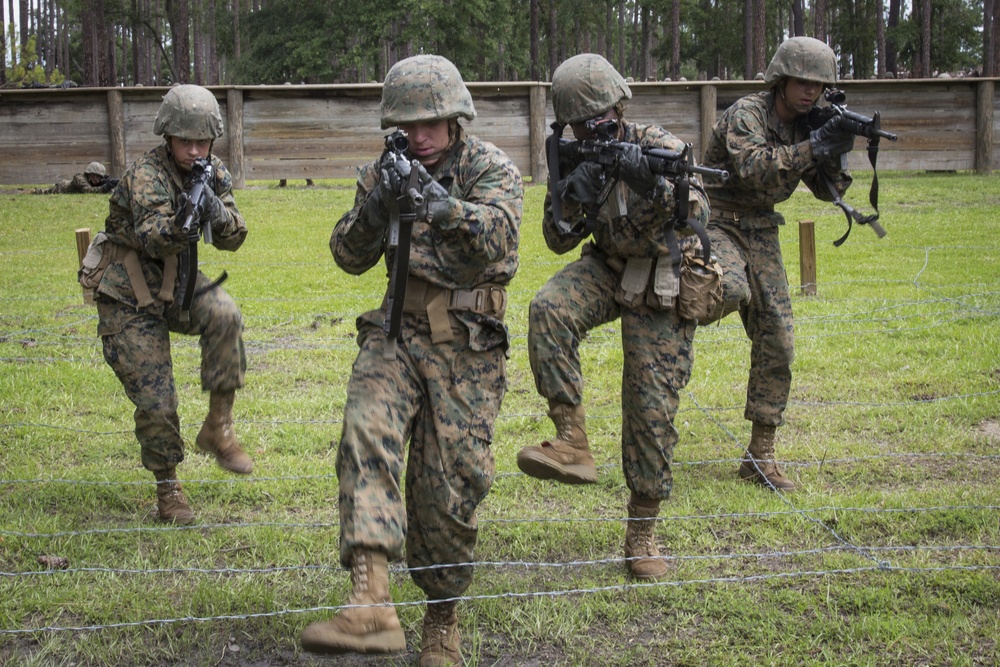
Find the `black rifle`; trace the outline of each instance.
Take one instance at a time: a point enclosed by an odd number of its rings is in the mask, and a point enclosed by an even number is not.
[[[396,195],[396,205],[389,222],[386,253],[393,251],[389,285],[387,292],[383,328],[386,334],[386,344],[383,355],[387,359],[395,358],[396,344],[401,341],[401,323],[408,278],[411,236],[413,224],[416,219],[416,208],[423,203],[424,198],[419,189],[417,161],[411,160],[408,154],[409,145],[406,133],[400,129],[385,137],[385,149],[379,161],[379,168],[383,179],[388,177],[390,187]]]
[[[114,178],[106,175],[101,178],[99,185],[100,193],[110,193],[117,185],[120,179]]]
[[[833,87],[824,92],[824,98],[828,102],[828,106],[814,106],[807,115],[806,122],[810,130],[817,130],[834,117],[840,116],[840,127],[854,134],[868,139],[868,157],[873,169],[873,180],[869,195],[869,202],[875,210],[875,214],[865,216],[843,201],[830,179],[821,170],[819,174],[821,179],[833,196],[833,203],[844,211],[848,225],[848,231],[833,244],[838,247],[846,240],[851,230],[852,220],[871,226],[879,238],[885,237],[886,231],[878,222],[878,182],[876,165],[879,143],[882,138],[895,142],[899,135],[882,130],[880,112],[875,112],[872,118],[849,110],[846,106],[846,93]],[[847,155],[842,153],[840,169],[847,171]]]
[[[564,234],[584,236],[592,232],[600,208],[605,202],[619,179],[621,162],[630,143],[618,141],[619,126],[616,120],[602,119],[588,122],[587,127],[595,139],[572,141],[561,138],[562,126],[556,123],[552,124],[553,134],[548,137],[547,157],[549,161],[551,204],[556,227]],[[671,181],[674,186],[675,209],[674,224],[677,229],[690,225],[697,233],[701,226],[689,219],[688,200],[691,173],[727,180],[730,174],[726,171],[693,165],[689,144],[681,151],[642,147],[642,154],[646,157],[652,172]],[[582,162],[593,162],[603,166],[605,179],[596,200],[579,223],[571,225],[562,219],[561,202],[555,188],[560,178],[560,165],[571,171]],[[706,236],[702,247],[709,249]]]
[[[188,249],[180,255],[179,274],[180,282],[184,287],[181,302],[180,321],[188,321],[190,306],[196,292],[195,288],[198,270],[198,241],[203,237],[206,243],[213,244],[211,224],[202,217],[204,201],[214,177],[214,169],[212,163],[207,158],[197,158],[191,166],[191,178],[189,188],[185,195],[186,200],[181,214],[183,218],[182,230],[189,242]],[[219,278],[199,293],[203,293],[216,287],[226,280],[227,274],[224,270]]]

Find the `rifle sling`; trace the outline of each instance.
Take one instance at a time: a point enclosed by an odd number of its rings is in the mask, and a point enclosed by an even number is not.
[[[827,188],[833,197],[833,203],[844,211],[848,227],[844,235],[835,241],[834,245],[838,247],[846,241],[852,229],[852,220],[862,224],[870,225],[876,233],[879,238],[885,236],[885,231],[878,222],[879,217],[878,204],[879,189],[876,164],[879,146],[879,138],[876,134],[874,138],[869,139],[867,151],[869,161],[873,169],[873,179],[869,194],[869,202],[876,212],[871,215],[865,216],[845,202],[838,193],[831,179],[822,170],[818,171],[820,180]]]

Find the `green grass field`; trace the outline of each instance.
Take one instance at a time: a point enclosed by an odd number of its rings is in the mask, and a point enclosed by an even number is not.
[[[528,188],[521,237],[521,268],[511,287],[509,389],[495,433],[496,482],[480,511],[479,568],[459,615],[468,665],[995,665],[1000,663],[1000,408],[1000,190],[996,176],[880,173],[883,240],[857,226],[841,248],[831,246],[846,228],[841,212],[801,191],[780,207],[789,223],[781,235],[790,284],[799,285],[798,220],[816,221],[819,294],[807,298],[794,289],[797,353],[787,425],[779,431],[778,453],[800,490],[783,497],[740,482],[735,470],[751,426],[741,418],[750,348],[736,316],[697,331],[695,371],[682,400],[673,498],[663,506],[656,538],[671,557],[668,581],[636,586],[621,561],[627,491],[620,468],[620,338],[616,322],[594,331],[582,345],[590,437],[601,471],[598,485],[569,487],[532,480],[517,471],[515,452],[552,434],[526,358],[527,308],[534,291],[578,252],[556,257],[545,248],[540,229],[543,187]],[[76,283],[76,228],[101,229],[108,204],[103,196],[35,196],[6,191],[0,199],[0,665],[404,665],[416,660],[423,597],[400,563],[394,564],[393,591],[410,649],[391,658],[316,659],[298,650],[297,636],[306,623],[326,617],[347,598],[348,574],[338,567],[337,482],[334,463],[347,381],[355,354],[354,317],[379,303],[387,279],[380,269],[356,278],[337,270],[327,248],[331,229],[354,195],[350,183],[320,182],[310,189],[259,182],[236,196],[252,232],[240,252],[200,252],[205,274],[230,273],[226,288],[244,309],[248,358],[247,387],[236,397],[237,432],[257,463],[252,477],[235,479],[192,446],[208,405],[199,388],[197,339],[174,337],[173,350],[183,431],[192,447],[178,471],[198,520],[186,529],[156,523],[152,475],[140,467],[130,404],[101,355],[94,307],[84,305]],[[848,201],[867,210],[868,176],[860,173]],[[67,569],[46,570],[45,557],[67,558]]]

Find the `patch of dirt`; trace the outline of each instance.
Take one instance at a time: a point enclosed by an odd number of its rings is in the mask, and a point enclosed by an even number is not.
[[[980,423],[976,429],[979,434],[983,436],[992,444],[1000,444],[1000,421],[989,419]]]

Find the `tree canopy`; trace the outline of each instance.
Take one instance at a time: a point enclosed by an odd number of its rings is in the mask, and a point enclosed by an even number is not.
[[[393,62],[416,53],[436,53],[450,58],[469,81],[547,80],[560,61],[581,51],[599,52],[624,74],[637,80],[673,78],[746,78],[761,72],[780,41],[794,34],[807,34],[828,42],[839,55],[841,76],[859,78],[878,76],[930,76],[938,72],[996,74],[1000,31],[993,18],[998,0],[890,0],[888,9],[881,0],[729,0],[600,0],[586,3],[559,0],[17,0],[0,0],[0,22],[8,27],[0,53],[0,85],[57,84],[65,77],[77,85],[167,85],[177,82],[212,84],[347,83],[380,81]]]

